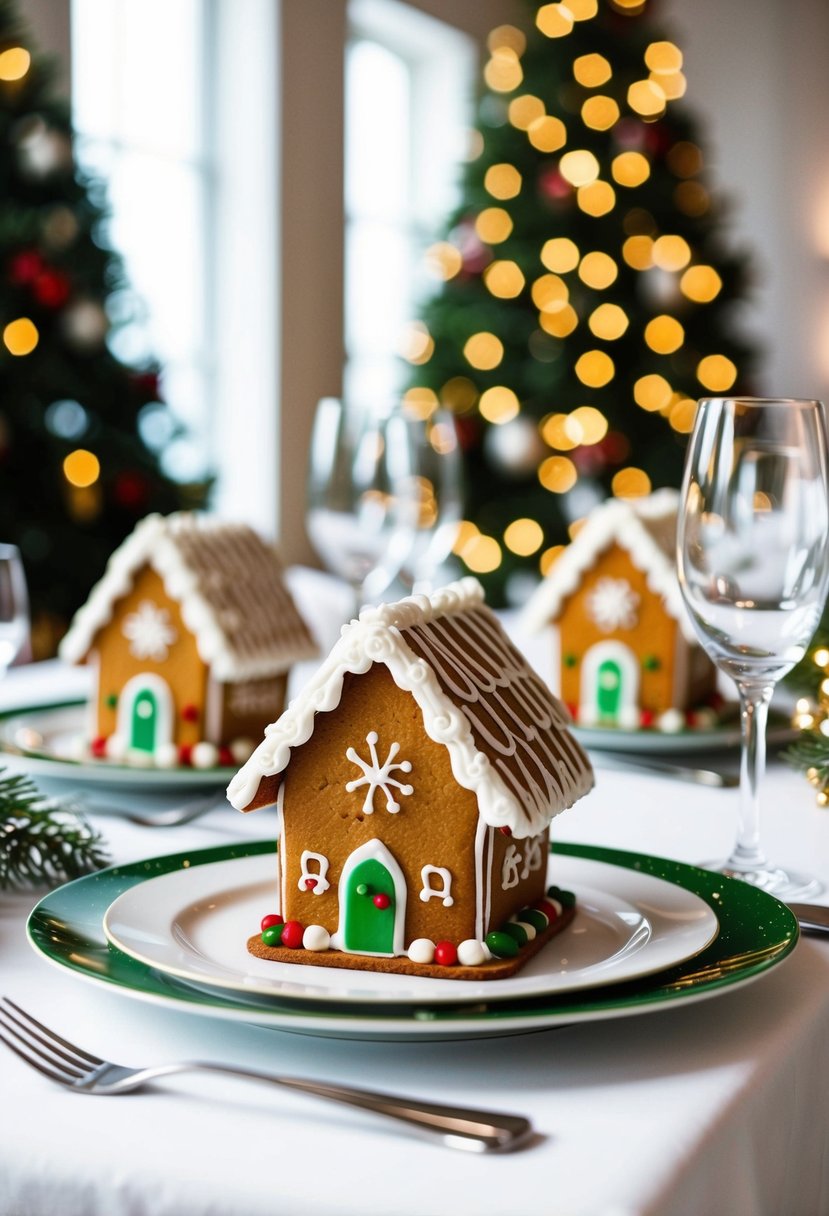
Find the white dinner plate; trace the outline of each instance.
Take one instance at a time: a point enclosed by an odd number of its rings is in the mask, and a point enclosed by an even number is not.
[[[655,973],[700,953],[718,934],[718,918],[704,900],[673,883],[604,863],[562,856],[552,860],[549,880],[577,893],[577,914],[570,926],[557,935],[514,976],[501,980],[457,981],[427,977],[281,963],[256,958],[247,952],[246,939],[257,932],[262,916],[272,911],[276,880],[274,857],[265,855],[222,861],[149,879],[123,893],[106,910],[103,930],[111,943],[138,961],[189,983],[251,996],[345,1004],[449,1003],[519,999],[583,990]]]
[[[642,754],[682,753],[695,754],[739,749],[741,740],[740,724],[738,719],[728,719],[709,729],[683,729],[674,733],[655,729],[626,730],[620,727],[606,726],[572,726],[572,732],[587,750],[628,752]],[[790,718],[784,712],[771,710],[766,738],[768,747],[783,746],[795,740],[800,732],[792,726]]]

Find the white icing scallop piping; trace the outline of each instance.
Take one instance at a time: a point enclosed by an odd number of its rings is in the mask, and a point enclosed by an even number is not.
[[[421,711],[426,734],[448,750],[453,776],[460,786],[475,793],[481,818],[492,827],[508,827],[516,837],[536,835],[547,827],[551,819],[592,787],[592,774],[585,759],[579,763],[575,742],[569,742],[571,772],[560,755],[552,760],[556,771],[546,771],[546,785],[529,789],[514,781],[501,761],[494,765],[476,746],[469,718],[442,689],[430,662],[414,652],[400,630],[473,612],[476,618],[489,611],[483,608],[483,591],[476,579],[465,578],[428,597],[416,596],[399,603],[364,609],[359,618],[342,627],[341,635],[328,657],[276,723],[267,727],[263,741],[229,784],[228,799],[240,811],[251,805],[263,777],[280,774],[288,765],[292,749],[306,742],[313,734],[315,713],[333,711],[339,704],[346,674],[365,674],[375,661],[384,663],[398,687],[411,694]],[[544,708],[548,732],[566,742],[565,714],[545,689],[551,703]],[[500,629],[493,615],[489,615],[494,628]]]

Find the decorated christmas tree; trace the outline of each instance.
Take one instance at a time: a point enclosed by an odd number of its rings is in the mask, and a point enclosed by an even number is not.
[[[125,282],[119,258],[107,247],[105,193],[100,183],[83,175],[75,161],[68,107],[55,95],[51,64],[33,52],[12,3],[0,0],[0,541],[16,543],[22,551],[32,604],[35,653],[48,654],[103,569],[109,555],[145,513],[202,504],[205,486],[181,486],[163,474],[158,453],[143,440],[142,431],[173,438],[177,426],[160,398],[158,368],[125,366],[108,347],[112,323],[107,302]]]
[[[724,244],[724,210],[707,185],[700,141],[682,99],[686,86],[681,49],[655,27],[647,0],[569,0],[565,3],[528,4],[526,28],[503,26],[491,32],[471,158],[464,169],[461,204],[448,223],[446,237],[428,250],[429,263],[442,282],[415,325],[406,355],[414,366],[407,397],[425,414],[441,402],[457,413],[466,457],[467,507],[456,551],[468,568],[483,579],[492,603],[524,600],[529,584],[549,568],[574,523],[608,494],[628,498],[680,482],[685,443],[699,396],[749,391],[750,348],[735,335],[731,316],[748,288],[747,261]]]

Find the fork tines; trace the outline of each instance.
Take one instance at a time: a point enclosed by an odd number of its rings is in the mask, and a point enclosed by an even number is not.
[[[99,1066],[103,1061],[66,1040],[29,1014],[8,997],[3,996],[0,1001],[0,1041],[27,1063],[54,1081],[69,1085],[83,1076],[93,1067]]]

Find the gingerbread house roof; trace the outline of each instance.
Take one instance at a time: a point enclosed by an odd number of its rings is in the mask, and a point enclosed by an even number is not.
[[[455,781],[476,795],[480,815],[490,826],[509,828],[517,838],[536,834],[547,826],[551,818],[591,789],[594,777],[586,755],[570,732],[568,711],[527,663],[483,601],[483,591],[477,580],[468,577],[429,596],[415,596],[393,604],[366,608],[345,627],[326,661],[277,722],[267,728],[264,740],[229,784],[228,799],[238,810],[248,809],[255,800],[262,780],[284,772],[293,750],[313,736],[315,714],[334,710],[340,703],[346,673],[363,674],[375,663],[385,664],[398,687],[410,693],[421,711],[426,735],[447,748]]]
[[[295,661],[315,657],[319,651],[296,607],[283,578],[283,568],[274,548],[264,541],[247,525],[223,522],[214,518],[183,512],[167,516],[151,515],[142,520],[131,534],[111,556],[106,571],[75,618],[59,649],[60,657],[70,662],[81,662],[94,644],[95,638],[112,617],[115,603],[130,591],[138,571],[148,564],[162,578],[166,592],[179,606],[185,624],[194,636],[200,657],[220,681],[239,681],[272,676],[287,670]]]
[[[631,500],[610,499],[596,507],[590,514],[571,542],[553,564],[548,574],[528,602],[521,617],[522,628],[533,634],[558,619],[567,600],[578,588],[584,575],[611,544],[616,543],[628,552],[634,565],[646,575],[648,587],[662,599],[666,610],[677,622],[687,642],[699,644],[682,599],[676,568],[675,549],[679,493],[671,489],[662,489],[646,497]]]

